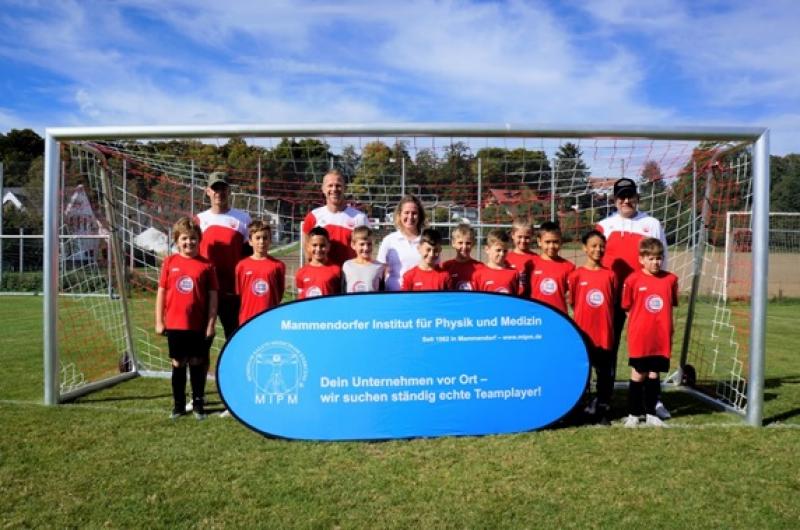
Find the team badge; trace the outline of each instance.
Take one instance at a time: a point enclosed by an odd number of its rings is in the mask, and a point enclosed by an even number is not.
[[[305,294],[307,299],[308,298],[322,296],[322,290],[317,286],[312,286],[307,289]]]
[[[649,296],[645,300],[645,307],[649,312],[653,313],[657,313],[661,311],[664,306],[664,302],[662,298],[658,294],[654,294]]]
[[[459,282],[457,285],[457,290],[462,291],[471,291],[472,289],[470,282],[462,281],[464,282]]]
[[[551,278],[545,278],[540,282],[539,288],[541,293],[547,295],[552,295],[556,293],[558,288],[557,284],[555,280]]]
[[[260,297],[266,295],[269,291],[269,284],[264,279],[259,278],[252,283],[251,290],[254,295]]]
[[[186,294],[191,293],[194,287],[194,283],[193,279],[189,276],[181,276],[176,283],[176,287],[179,292]]]
[[[367,284],[363,281],[359,280],[360,281],[357,281],[353,284],[351,292],[368,292],[368,288]]]
[[[601,290],[595,289],[591,289],[586,296],[586,301],[589,306],[595,308],[599,307],[605,302],[605,298]]]

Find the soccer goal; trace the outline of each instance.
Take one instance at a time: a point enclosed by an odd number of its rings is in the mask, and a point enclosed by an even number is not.
[[[273,252],[285,262],[290,279],[300,262],[299,225],[308,210],[322,203],[321,180],[331,167],[346,175],[350,202],[367,213],[374,225],[388,231],[392,210],[402,196],[411,192],[422,199],[430,223],[444,227],[467,221],[480,233],[488,226],[510,226],[513,217],[527,216],[535,223],[558,219],[567,241],[562,253],[566,258],[581,261],[579,236],[613,211],[612,183],[623,175],[639,182],[640,208],[659,219],[667,231],[670,270],[680,276],[681,304],[677,312],[672,382],[747,417],[752,425],[761,424],[763,387],[764,319],[767,296],[768,131],[756,128],[558,127],[518,127],[509,125],[437,124],[310,125],[60,128],[46,130],[45,262],[45,403],[55,404],[134,376],[162,376],[170,371],[165,340],[153,333],[153,307],[159,267],[171,244],[170,228],[178,217],[205,210],[205,176],[213,170],[226,169],[232,182],[232,206],[269,221],[273,229]],[[729,212],[746,212],[751,215],[750,276],[746,279],[747,303],[731,299],[727,290]],[[76,223],[64,211],[77,206],[83,206],[83,220]]]

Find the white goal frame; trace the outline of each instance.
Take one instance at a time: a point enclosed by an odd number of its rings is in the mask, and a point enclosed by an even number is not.
[[[53,406],[65,398],[59,394],[59,372],[57,318],[57,300],[59,280],[59,207],[61,163],[59,141],[85,141],[109,139],[141,140],[171,138],[209,138],[232,137],[267,138],[319,136],[355,137],[360,136],[407,138],[437,136],[443,137],[548,138],[614,138],[709,141],[745,141],[753,143],[752,229],[753,233],[751,303],[749,330],[749,369],[746,420],[751,426],[761,426],[763,417],[763,406],[769,227],[769,130],[761,127],[667,127],[645,126],[547,126],[499,124],[404,123],[376,124],[283,124],[261,125],[87,127],[47,128],[45,138],[44,259],[44,403]],[[88,391],[139,375],[135,370],[95,384]]]

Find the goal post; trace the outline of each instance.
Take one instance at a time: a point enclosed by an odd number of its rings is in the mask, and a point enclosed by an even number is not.
[[[681,296],[704,304],[691,319],[682,307],[673,356],[681,369],[686,362],[709,367],[705,392],[745,416],[749,425],[761,425],[762,414],[768,246],[769,146],[767,129],[743,127],[675,127],[519,126],[507,124],[316,124],[49,128],[45,135],[45,276],[44,326],[45,404],[55,404],[94,389],[139,375],[154,375],[166,369],[159,343],[151,337],[152,303],[145,295],[126,300],[133,272],[148,290],[156,277],[158,262],[138,262],[140,252],[133,241],[151,228],[151,235],[164,238],[176,216],[196,213],[203,205],[203,177],[221,150],[228,156],[222,162],[233,174],[232,196],[236,207],[270,219],[280,243],[298,244],[297,226],[310,204],[322,202],[318,193],[320,178],[329,167],[339,167],[348,176],[350,197],[358,204],[370,206],[371,217],[382,224],[402,193],[419,194],[433,223],[446,227],[460,219],[474,223],[479,232],[488,225],[507,226],[514,215],[559,220],[572,241],[614,209],[608,184],[621,177],[632,177],[640,183],[641,208],[668,225],[670,268],[682,279]],[[101,253],[114,267],[113,285],[102,284],[111,295],[79,310],[81,318],[102,319],[111,359],[123,355],[129,369],[113,374],[107,358],[89,382],[66,386],[59,377],[69,363],[64,355],[65,337],[59,335],[59,301],[66,286],[85,294],[97,284],[89,267],[72,272],[83,275],[79,283],[66,285],[59,239],[65,232],[63,219],[65,188],[83,178],[87,197],[111,243]],[[753,218],[752,278],[749,307],[735,309],[745,315],[748,324],[731,317],[712,268],[721,249],[725,214],[733,209],[751,211]],[[724,170],[710,170],[710,159],[728,144],[745,142],[740,154],[726,156]],[[165,144],[191,141],[196,152],[215,152],[202,161],[180,155],[181,149],[165,152]],[[717,328],[708,330],[707,321],[735,330],[734,345],[721,345]],[[720,376],[718,359],[723,349],[729,365]],[[713,194],[711,213],[703,213],[709,193]],[[692,355],[683,356],[679,341],[684,341]],[[134,181],[146,191],[129,188]],[[156,187],[162,195],[147,196]],[[738,346],[747,341],[744,353]]]

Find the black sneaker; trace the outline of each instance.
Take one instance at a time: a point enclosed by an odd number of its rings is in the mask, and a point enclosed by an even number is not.
[[[175,420],[186,414],[185,407],[185,406],[180,409],[176,408],[171,412],[170,417],[171,420]]]

